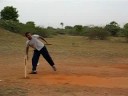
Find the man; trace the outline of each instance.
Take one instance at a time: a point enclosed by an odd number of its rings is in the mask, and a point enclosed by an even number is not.
[[[25,35],[28,39],[26,43],[26,57],[28,61],[28,55],[29,47],[31,47],[35,50],[34,51],[32,59],[32,72],[29,74],[37,74],[37,69],[36,71],[38,61],[41,53],[43,56],[49,64],[50,64],[54,71],[56,71],[56,68],[54,63],[52,59],[49,54],[49,52],[48,52],[46,47],[45,47],[44,43],[39,40],[40,39],[41,39],[47,43],[45,44],[48,44],[46,40],[42,37],[38,35],[31,35],[31,33],[30,32],[26,32]]]

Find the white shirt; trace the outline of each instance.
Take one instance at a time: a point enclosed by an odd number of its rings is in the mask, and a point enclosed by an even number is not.
[[[44,46],[44,45],[39,39],[39,35],[32,35],[32,39],[31,40],[27,40],[26,43],[27,46],[31,46],[33,48],[38,50],[39,52]]]

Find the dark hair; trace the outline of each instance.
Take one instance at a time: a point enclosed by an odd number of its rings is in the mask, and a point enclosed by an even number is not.
[[[29,33],[30,35],[30,32],[26,32],[25,34],[26,38]]]

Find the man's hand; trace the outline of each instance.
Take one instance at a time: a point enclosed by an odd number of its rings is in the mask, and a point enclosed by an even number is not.
[[[25,59],[28,60],[29,59],[27,54],[26,56],[25,54]]]
[[[47,43],[44,45],[51,45],[53,44]]]

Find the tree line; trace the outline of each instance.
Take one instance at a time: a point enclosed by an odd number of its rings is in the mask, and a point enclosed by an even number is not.
[[[69,26],[65,26],[64,28],[64,23],[62,22],[60,22],[60,26],[61,24],[62,28],[55,28],[48,26],[50,27],[45,28],[40,26],[35,26],[37,25],[33,22],[35,21],[29,21],[24,24],[18,20],[19,15],[17,9],[12,6],[7,6],[2,9],[0,13],[0,27],[1,27],[12,32],[19,33],[17,34],[22,34],[22,35],[26,32],[32,32],[33,34],[36,33],[45,37],[51,37],[51,36],[60,34],[64,35],[66,34],[76,36],[86,36],[90,39],[98,39],[102,40],[107,39],[108,36],[114,36],[114,37],[118,36],[122,36],[126,38],[128,42],[128,23],[126,23],[122,29],[116,21],[109,22],[111,23],[104,25],[106,26],[85,26],[81,25]]]

